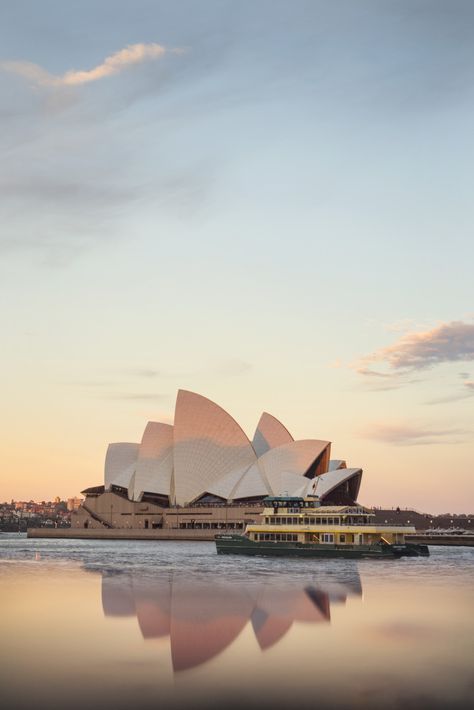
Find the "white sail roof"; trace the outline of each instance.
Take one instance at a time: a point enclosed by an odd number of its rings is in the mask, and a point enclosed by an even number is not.
[[[311,495],[318,495],[321,499],[327,496],[330,492],[343,483],[356,476],[362,474],[362,469],[358,468],[347,468],[330,471],[317,477],[310,482],[312,485],[308,489],[308,493]]]
[[[314,439],[294,441],[284,426],[273,416],[265,412],[261,416],[252,444],[237,422],[217,404],[198,394],[181,389],[177,396],[174,425],[148,421],[140,444],[132,443],[113,443],[108,446],[105,464],[105,489],[115,485],[128,489],[129,497],[139,502],[145,492],[168,496],[171,502],[183,505],[193,502],[206,493],[228,500],[238,500],[263,497],[267,495],[317,495],[323,498],[336,487],[356,476],[361,476],[361,469],[347,469],[344,460],[330,460],[330,442]],[[351,496],[356,492],[358,484],[355,480],[350,487]]]
[[[269,450],[276,447],[292,442],[293,438],[283,424],[271,414],[264,412],[261,416],[254,435],[252,443],[257,456],[261,456]]]
[[[153,422],[148,422],[143,435],[137,457],[133,499],[140,500],[144,492],[149,492],[169,496],[173,469],[173,427],[168,424]]]
[[[180,390],[176,402],[174,429],[174,479],[176,502],[181,505],[192,501],[205,492],[217,481],[233,471],[247,469],[256,459],[256,455],[246,435],[234,419],[218,405],[196,393]]]
[[[134,466],[138,455],[139,445],[136,443],[124,443],[113,443],[109,444],[106,455],[105,463],[104,480],[105,488],[109,489],[112,484],[118,485],[128,488],[135,469]]]

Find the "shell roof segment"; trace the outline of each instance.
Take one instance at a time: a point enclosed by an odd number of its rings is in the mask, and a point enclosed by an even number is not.
[[[235,491],[238,489],[239,485],[249,468],[249,467],[243,468],[245,469],[240,468],[233,470],[210,485],[207,491],[208,493],[227,499],[233,499],[235,496]]]
[[[283,424],[271,414],[264,412],[261,416],[253,438],[252,444],[257,456],[261,456],[271,449],[295,441]]]
[[[312,485],[308,489],[308,493],[312,495],[317,495],[321,498],[325,497],[335,488],[356,476],[362,476],[362,469],[358,468],[344,468],[331,471],[321,475],[312,481]]]
[[[263,478],[257,464],[253,464],[246,472],[233,492],[232,497],[234,500],[238,500],[250,498],[255,498],[271,494],[268,484]]]
[[[135,443],[122,442],[120,443],[111,443],[108,447],[105,461],[104,480],[105,488],[108,489],[113,484],[128,487],[130,481],[135,469],[134,465],[138,456],[139,444]]]
[[[176,503],[181,505],[194,500],[219,480],[233,471],[244,470],[256,461],[256,455],[248,438],[236,421],[222,408],[210,400],[198,394],[184,390],[179,390],[176,403],[174,427],[174,476]]]
[[[332,471],[334,470],[346,468],[346,461],[344,460],[330,460],[329,462],[328,471]]]
[[[253,464],[245,474],[233,495],[234,499],[248,498],[266,494],[277,495],[285,491],[289,493],[304,486],[308,481],[303,477],[315,460],[330,446],[330,442],[317,440],[303,440],[291,442],[267,451]]]
[[[308,470],[317,458],[330,446],[330,442],[318,440],[299,440],[270,450],[258,459],[258,465],[264,479],[268,481],[269,487],[272,492],[276,493],[275,489],[280,485],[282,473],[288,473],[297,474],[303,476]]]
[[[132,497],[136,500],[140,500],[144,492],[156,493],[169,496],[173,469],[173,425],[156,422],[148,422],[144,432],[138,453],[135,470],[134,492]]]

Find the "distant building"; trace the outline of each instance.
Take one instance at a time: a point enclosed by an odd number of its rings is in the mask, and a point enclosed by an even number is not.
[[[83,498],[75,497],[71,498],[67,498],[67,510],[70,511],[74,511],[78,509],[80,507],[84,500]]]
[[[140,443],[110,443],[106,454],[104,484],[81,491],[87,497],[83,504],[71,517],[72,527],[96,527],[143,528],[160,527],[197,528],[242,527],[257,516],[267,495],[317,496],[322,501],[333,504],[351,504],[357,500],[362,474],[361,468],[347,468],[344,460],[330,460],[331,443],[325,440],[309,439],[295,441],[283,424],[270,414],[263,412],[251,442],[236,421],[217,404],[196,393],[180,390],[177,397],[173,425],[148,421]]]

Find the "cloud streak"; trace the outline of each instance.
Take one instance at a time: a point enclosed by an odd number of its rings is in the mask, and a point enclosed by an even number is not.
[[[168,50],[174,53],[180,53],[184,51],[179,49],[166,50],[163,46],[156,43],[140,43],[129,45],[105,58],[102,63],[88,70],[70,70],[61,75],[55,75],[50,73],[42,67],[34,63],[26,61],[4,61],[0,63],[0,69],[20,76],[40,87],[50,87],[54,88],[79,86],[118,74],[131,66],[163,57]]]
[[[432,330],[417,332],[411,332],[401,337],[391,345],[380,349],[369,355],[362,358],[353,365],[357,372],[365,376],[385,378],[402,375],[406,373],[430,368],[444,363],[462,361],[474,361],[474,324],[465,323],[460,320],[447,323],[443,323]]]
[[[422,425],[413,425],[403,422],[390,422],[382,423],[379,422],[368,425],[359,431],[359,435],[363,438],[370,439],[377,442],[401,446],[425,445],[440,444],[448,444],[461,443],[467,439],[472,438],[473,433],[467,430],[456,428],[439,428]]]

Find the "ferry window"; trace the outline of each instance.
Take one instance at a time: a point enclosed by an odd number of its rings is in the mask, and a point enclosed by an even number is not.
[[[298,524],[298,518],[292,518],[292,524],[294,525]]]
[[[309,524],[309,518],[307,517],[305,518],[304,519],[304,524],[307,525]]]
[[[298,537],[297,535],[292,535],[292,541],[297,541]]]
[[[270,539],[270,535],[269,534],[265,534],[265,538],[263,539],[268,540]]]
[[[326,518],[322,518],[321,521],[322,524],[327,524],[327,522],[328,522]]]
[[[334,538],[333,534],[330,534],[326,533],[322,535],[322,542],[325,543],[333,543]]]
[[[333,525],[334,523],[334,519],[332,518],[328,518],[328,524]]]
[[[267,516],[265,519],[265,523],[268,524],[269,524],[269,519]]]
[[[346,536],[343,534],[341,534],[339,538],[341,543],[345,543],[346,541]]]
[[[340,518],[334,518],[334,523],[337,525],[341,524],[340,523]]]
[[[321,524],[321,519],[320,517],[316,517],[315,521],[317,525]]]

